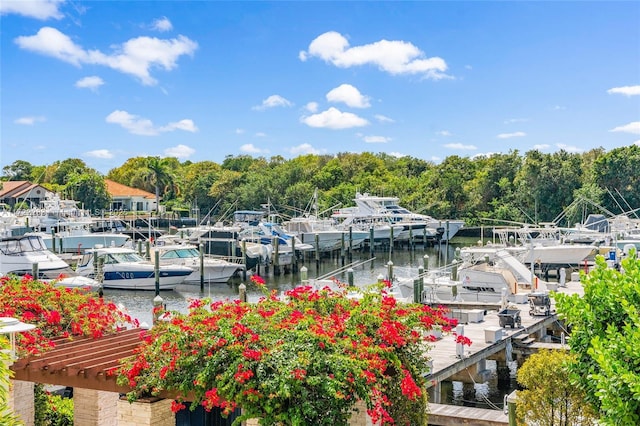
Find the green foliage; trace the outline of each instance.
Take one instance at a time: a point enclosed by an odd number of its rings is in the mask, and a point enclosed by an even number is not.
[[[640,205],[640,174],[636,172],[640,159],[640,147],[628,146],[606,153],[599,148],[580,154],[563,151],[547,154],[534,150],[521,155],[516,149],[508,153],[468,158],[451,155],[438,164],[410,157],[397,157],[382,153],[339,153],[335,155],[304,155],[290,159],[274,156],[268,159],[246,155],[227,156],[220,165],[208,160],[180,163],[176,158],[136,157],[129,159],[120,167],[110,170],[106,177],[122,184],[157,194],[162,203],[200,209],[200,218],[211,212],[213,220],[219,220],[237,209],[257,209],[266,202],[279,210],[285,207],[303,208],[317,188],[319,198],[318,211],[325,211],[338,205],[342,207],[352,206],[356,192],[398,196],[401,204],[414,211],[440,218],[464,219],[468,225],[487,225],[478,218],[498,219],[528,223],[554,221],[578,197],[590,200],[592,204],[580,210],[574,208],[562,218],[570,226],[585,219],[588,213],[602,213],[598,203],[610,212],[619,213],[627,207]],[[27,162],[17,162],[4,168],[5,178],[30,175],[31,179],[53,191],[74,197],[80,188],[74,185],[78,175],[95,173],[80,160],[70,159],[47,166],[32,166]],[[94,197],[88,194],[83,201],[86,205],[100,204],[103,200],[91,201]]]
[[[34,180],[32,174],[34,167],[32,164],[27,161],[21,160],[15,160],[12,164],[5,166],[2,170],[3,174],[3,178],[13,181],[30,181]]]
[[[608,268],[602,255],[596,258],[596,268],[588,275],[580,277],[584,290],[584,296],[556,294],[558,314],[564,319],[571,329],[570,350],[577,357],[571,365],[572,378],[579,387],[585,391],[587,401],[600,413],[602,423],[609,425],[623,425],[640,424],[640,261],[634,254],[621,262],[622,271]]]
[[[69,398],[65,398],[59,395],[47,393],[42,385],[38,383],[35,387],[35,426],[74,426],[74,409],[73,400]]]
[[[523,425],[554,426],[568,426],[575,425],[588,426],[597,424],[595,415],[588,405],[584,401],[584,393],[570,382],[568,365],[575,357],[563,351],[554,351],[544,350],[530,356],[518,370],[517,375],[517,381],[525,389],[517,391],[517,402],[516,406],[518,423]]]
[[[86,172],[79,174],[73,174],[69,176],[66,187],[71,199],[78,201],[84,208],[97,215],[101,210],[109,208],[111,201],[111,197],[108,192],[104,178],[96,172]]]
[[[22,424],[11,411],[9,405],[9,390],[11,379],[13,375],[13,371],[9,367],[11,360],[11,356],[9,352],[10,346],[9,341],[5,335],[1,335],[0,338],[0,424],[4,426],[18,426]]]

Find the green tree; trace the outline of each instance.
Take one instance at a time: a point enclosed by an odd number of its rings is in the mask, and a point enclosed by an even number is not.
[[[57,161],[47,168],[46,177],[46,182],[63,186],[67,185],[70,176],[92,171],[82,159],[71,158],[61,161]]]
[[[635,252],[621,262],[622,271],[608,267],[602,256],[596,256],[596,268],[587,275],[581,274],[581,280],[584,290],[584,296],[561,294],[555,294],[558,313],[570,328],[570,344],[571,352],[576,357],[570,368],[573,380],[586,393],[586,399],[600,415],[602,424],[613,425],[640,425],[640,263]]]
[[[172,158],[162,158],[155,156],[157,157],[148,157],[146,164],[146,169],[143,173],[143,181],[148,184],[153,186],[156,200],[156,212],[159,212],[160,200],[161,194],[165,192],[167,188],[177,186],[176,176],[173,172],[172,162]]]
[[[6,166],[2,168],[3,174],[3,180],[20,181],[32,181],[32,173],[34,166],[27,161],[21,160],[16,160],[11,164]]]
[[[108,209],[111,202],[111,197],[108,192],[106,184],[104,179],[101,175],[94,171],[80,173],[82,174],[73,173],[69,176],[66,187],[67,191],[71,198],[81,203],[83,207],[95,215],[99,215],[103,209]]]
[[[518,370],[517,375],[517,381],[525,389],[517,391],[517,405],[516,405],[518,424],[527,425],[534,424],[540,426],[571,426],[576,425],[587,426],[597,424],[595,415],[588,405],[584,403],[584,395],[582,391],[570,383],[568,365],[575,357],[563,351],[556,351],[544,350],[530,356]]]
[[[640,206],[640,174],[638,171],[638,164],[640,164],[640,146],[636,145],[629,146],[615,149],[597,158],[593,165],[594,179],[596,184],[610,193],[611,197],[606,198],[603,202],[605,208],[615,213],[623,213]]]

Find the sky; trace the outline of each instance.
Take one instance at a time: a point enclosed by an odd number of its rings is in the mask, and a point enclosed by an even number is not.
[[[182,161],[222,163],[227,156],[282,157],[289,159],[303,155],[371,152],[413,157],[437,163],[452,155],[467,157],[536,149],[549,154],[561,150],[578,153],[597,148],[611,149],[640,143],[640,1],[412,1],[152,1],[1,0],[0,11],[0,168],[21,159],[40,166],[76,157],[103,174],[137,156],[175,157]]]

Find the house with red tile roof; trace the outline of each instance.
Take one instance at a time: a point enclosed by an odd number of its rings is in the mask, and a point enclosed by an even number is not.
[[[38,208],[45,199],[52,197],[55,194],[42,186],[37,184],[33,184],[28,181],[4,181],[0,183],[0,203],[4,203],[12,208],[18,203],[25,202],[31,207]]]
[[[107,192],[111,195],[112,199],[111,209],[114,211],[125,211],[150,212],[156,210],[156,199],[155,194],[139,189],[130,187],[105,178],[105,183],[107,188]]]

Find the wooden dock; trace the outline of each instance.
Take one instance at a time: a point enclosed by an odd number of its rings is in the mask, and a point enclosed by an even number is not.
[[[477,314],[478,309],[469,310],[470,315],[461,317],[467,319],[467,323],[461,323],[456,330],[432,343],[428,354],[432,361],[432,371],[427,376],[431,390],[429,424],[438,425],[508,425],[508,416],[501,411],[440,404],[440,390],[442,381],[453,381],[482,382],[485,369],[485,361],[489,359],[500,360],[503,364],[512,359],[514,355],[525,356],[541,349],[568,349],[567,345],[545,343],[539,340],[547,336],[547,329],[561,327],[552,304],[552,315],[545,316],[541,315],[533,316],[529,314],[529,303],[509,306],[520,309],[521,327],[500,327],[499,308],[491,309],[488,305],[482,316]],[[568,282],[565,287],[559,287],[558,292],[570,294],[582,294],[582,285],[578,282]],[[455,332],[460,333],[472,341],[471,346],[463,346],[456,342]],[[457,315],[463,306],[457,305],[451,308]]]

